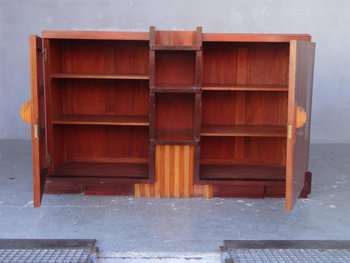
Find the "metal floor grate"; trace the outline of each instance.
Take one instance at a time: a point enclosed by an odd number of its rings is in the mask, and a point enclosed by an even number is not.
[[[96,241],[97,240],[0,240],[0,263],[15,263],[13,262],[23,263],[90,263],[94,262],[97,257],[98,249],[94,246]]]
[[[350,263],[350,241],[296,241],[224,241],[224,245],[221,249],[221,258],[223,263],[314,263]]]

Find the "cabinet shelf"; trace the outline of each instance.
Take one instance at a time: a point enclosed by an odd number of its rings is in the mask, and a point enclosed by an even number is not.
[[[219,84],[217,85],[213,84],[211,85],[203,84],[202,86],[202,90],[205,91],[269,91],[284,92],[288,91],[288,85],[248,85],[250,84],[244,85],[223,85]]]
[[[167,51],[197,51],[201,50],[201,46],[199,45],[151,45],[150,48],[151,50],[155,50],[162,51],[162,50]]]
[[[156,93],[200,93],[200,88],[195,86],[159,86],[155,87],[152,87],[150,88],[151,92]]]
[[[63,115],[56,118],[52,121],[53,124],[68,125],[102,125],[123,126],[149,126],[149,120],[148,116],[121,116],[99,115]]]
[[[200,164],[200,180],[234,180],[257,181],[285,181],[285,167],[280,165],[258,165],[236,164]]]
[[[144,80],[148,80],[149,76],[148,75],[128,74],[87,74],[67,73],[54,73],[49,76],[53,79],[117,79]]]
[[[96,177],[100,176],[105,177],[116,177],[122,179],[148,179],[149,169],[148,163],[111,163],[77,162],[68,162],[60,165],[56,171],[55,170],[54,176],[71,177]]]
[[[193,130],[183,129],[172,130],[168,129],[155,129],[155,138],[150,141],[156,144],[195,144],[199,142],[195,140],[195,138]]]
[[[276,126],[254,125],[237,125],[233,126],[229,125],[203,125],[201,131],[201,136],[226,136],[249,137],[287,137],[287,126]]]

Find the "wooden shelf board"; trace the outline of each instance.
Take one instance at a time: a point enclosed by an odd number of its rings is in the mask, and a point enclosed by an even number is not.
[[[152,50],[157,50],[162,51],[160,50],[169,51],[196,51],[201,50],[201,46],[199,45],[151,45],[150,48]]]
[[[287,137],[287,126],[276,126],[254,125],[248,125],[246,126],[242,125],[237,125],[233,126],[229,125],[203,125],[201,131],[201,136],[226,136],[249,137]]]
[[[122,116],[100,115],[63,115],[56,118],[52,122],[53,124],[70,125],[104,125],[125,126],[149,126],[149,116]]]
[[[200,164],[200,179],[207,180],[245,180],[250,181],[255,180],[262,181],[266,180],[283,181],[285,180],[285,167],[277,165],[252,165],[244,164],[246,165],[236,164]]]
[[[150,90],[151,92],[156,93],[200,93],[200,88],[195,86],[159,86],[155,87],[151,87]]]
[[[284,91],[282,92],[288,91],[288,85],[238,85],[219,85],[221,84],[215,85],[209,85],[203,84],[202,86],[202,90],[207,91],[280,91],[278,92]]]
[[[203,33],[202,38],[204,42],[289,42],[292,40],[298,40],[311,41],[311,36],[308,34],[258,34],[242,33],[244,34],[238,33]]]
[[[107,177],[128,178],[143,179],[147,179],[149,176],[149,168],[148,164],[142,163],[109,163],[87,162],[68,162],[64,163],[58,167],[57,171],[54,172],[54,176],[71,177],[96,177],[100,176]]]
[[[71,31],[57,30],[52,30],[48,31],[42,31],[42,38],[57,39],[84,39],[89,40],[93,39],[104,40],[136,40],[149,41],[149,32],[125,32],[103,31],[77,31],[69,30]]]
[[[90,74],[66,73],[54,73],[50,75],[51,78],[56,79],[121,79],[140,80],[148,80],[150,76],[146,75],[128,74]]]
[[[155,138],[150,140],[152,141],[150,142],[161,144],[194,144],[196,143],[193,130],[181,129],[174,130],[160,129],[156,129],[155,132]]]

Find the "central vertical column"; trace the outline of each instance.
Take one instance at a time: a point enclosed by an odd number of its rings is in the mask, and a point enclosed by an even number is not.
[[[155,179],[153,184],[135,184],[135,195],[141,197],[185,197],[200,196],[211,197],[210,187],[204,186],[195,186],[194,183],[199,173],[199,148],[201,123],[201,88],[202,44],[202,30],[199,26],[196,31],[156,31],[154,27],[150,27],[150,36],[149,70],[150,78],[150,141],[151,153],[154,152],[154,157],[150,161],[150,176]]]

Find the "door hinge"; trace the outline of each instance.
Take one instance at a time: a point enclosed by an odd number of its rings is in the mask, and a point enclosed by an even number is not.
[[[38,139],[39,137],[40,132],[40,128],[38,124],[34,124],[33,131],[34,129],[34,138]]]
[[[287,132],[287,138],[290,139],[292,138],[292,125],[288,125]]]
[[[44,62],[47,62],[47,50],[45,47],[43,50],[43,54]]]
[[[51,163],[51,157],[48,153],[46,160],[46,163],[47,167],[50,167]]]

